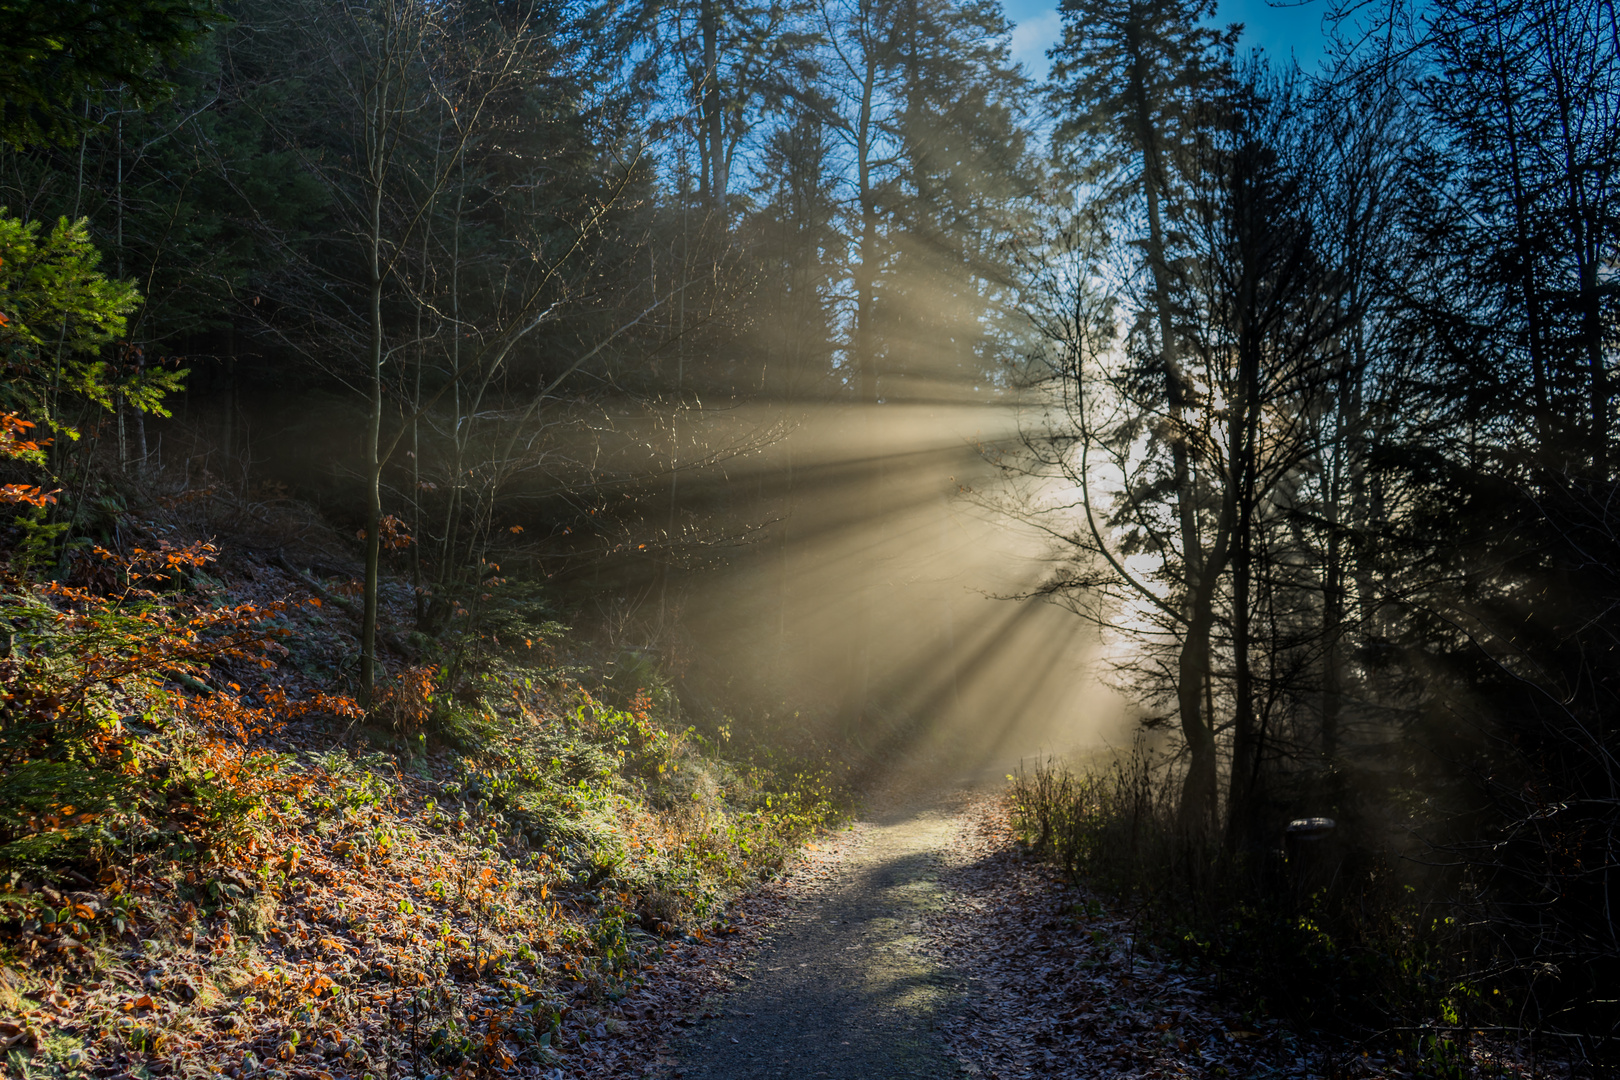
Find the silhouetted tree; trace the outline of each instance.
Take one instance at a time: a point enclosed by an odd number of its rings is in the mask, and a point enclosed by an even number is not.
[[[1135,0],[1067,0],[1062,6],[1063,38],[1053,49],[1053,83],[1049,93],[1059,116],[1058,143],[1080,183],[1095,186],[1114,201],[1140,247],[1151,282],[1152,309],[1142,332],[1155,335],[1153,350],[1162,386],[1164,424],[1158,435],[1168,444],[1173,474],[1182,595],[1175,601],[1185,625],[1177,664],[1176,695],[1178,718],[1191,757],[1183,793],[1184,817],[1190,829],[1212,822],[1217,800],[1215,721],[1206,711],[1215,592],[1220,566],[1206,566],[1212,555],[1224,555],[1220,537],[1206,537],[1185,435],[1192,394],[1182,367],[1174,301],[1178,260],[1174,222],[1180,217],[1185,155],[1194,132],[1205,119],[1212,97],[1226,84],[1234,36],[1203,25],[1213,6],[1197,3],[1158,4]],[[1145,232],[1137,229],[1136,214],[1145,215]]]

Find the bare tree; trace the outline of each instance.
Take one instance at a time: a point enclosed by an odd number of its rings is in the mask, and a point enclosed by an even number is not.
[[[380,561],[384,543],[405,541],[383,507],[384,472],[421,417],[450,401],[453,457],[463,462],[488,395],[505,375],[523,343],[580,306],[600,301],[599,289],[577,288],[569,276],[590,259],[605,222],[639,180],[641,149],[633,142],[614,154],[595,189],[563,220],[510,214],[500,219],[505,253],[493,270],[484,265],[477,312],[462,304],[467,258],[459,246],[468,197],[498,206],[538,180],[533,161],[525,175],[501,177],[500,139],[513,137],[512,103],[542,81],[586,60],[583,48],[551,33],[538,3],[502,13],[412,0],[346,0],[342,3],[293,5],[282,22],[259,26],[238,46],[242,63],[257,70],[238,76],[245,95],[304,173],[324,188],[339,235],[335,244],[311,244],[278,231],[293,268],[262,327],[350,386],[366,403],[359,472],[364,483],[366,568],[361,639],[361,691],[368,697],[375,682]],[[646,316],[631,314],[580,342],[573,359],[538,377],[534,402],[516,411],[519,426],[531,419],[538,403]],[[266,109],[276,78],[307,78],[320,72],[324,94],[293,114]],[[426,388],[420,380],[429,348],[444,362]],[[460,495],[451,500],[447,554],[454,554]],[[267,60],[265,45],[294,53]],[[351,355],[332,354],[337,342],[346,343]],[[391,411],[403,421],[385,432]]]

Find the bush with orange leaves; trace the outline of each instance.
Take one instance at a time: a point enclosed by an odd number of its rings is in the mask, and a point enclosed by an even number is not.
[[[371,710],[371,718],[386,725],[398,735],[408,738],[417,738],[425,732],[433,716],[436,706],[436,694],[440,673],[437,665],[412,665],[378,686]]]
[[[89,866],[144,851],[180,848],[185,854],[227,858],[247,847],[277,800],[301,782],[284,757],[253,745],[289,716],[309,712],[358,716],[358,705],[346,698],[321,695],[295,702],[267,681],[245,685],[217,671],[269,673],[282,649],[277,640],[288,632],[276,624],[289,604],[206,607],[173,588],[180,577],[213,559],[210,545],[135,551],[126,559],[97,548],[117,585],[94,589],[26,579],[8,568],[0,570],[0,789],[0,871],[47,866]]]

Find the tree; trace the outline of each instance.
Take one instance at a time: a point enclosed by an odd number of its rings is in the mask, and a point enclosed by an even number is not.
[[[1473,883],[1503,939],[1497,962],[1515,973],[1533,1010],[1567,1008],[1578,1017],[1619,965],[1607,897],[1615,886],[1613,857],[1592,840],[1616,828],[1613,639],[1614,491],[1612,379],[1620,314],[1603,274],[1620,249],[1620,205],[1613,183],[1620,48],[1612,12],[1605,4],[1445,3],[1434,9],[1422,56],[1430,65],[1410,92],[1429,128],[1426,149],[1413,153],[1403,226],[1413,238],[1415,272],[1390,283],[1400,302],[1389,332],[1405,355],[1402,409],[1376,461],[1385,489],[1402,501],[1386,509],[1377,543],[1390,554],[1380,637],[1409,660],[1379,674],[1387,692],[1404,706],[1407,737],[1433,773],[1420,788],[1450,813],[1426,824],[1425,835]],[[1613,1018],[1587,1013],[1589,1023],[1608,1029]]]
[[[758,346],[765,357],[764,390],[778,401],[786,423],[796,427],[805,421],[809,406],[825,402],[835,394],[837,289],[844,264],[844,240],[838,229],[839,196],[829,134],[815,113],[807,109],[771,133],[766,141],[760,206],[751,223],[760,281],[750,304],[760,312]],[[776,534],[777,576],[776,651],[784,654],[789,634],[789,598],[797,496],[793,437],[783,439],[780,454],[781,519]]]
[[[1189,295],[1177,308],[1193,314],[1183,332],[1201,390],[1195,405],[1210,418],[1192,434],[1195,471],[1219,497],[1207,574],[1214,576],[1230,565],[1226,649],[1231,659],[1231,752],[1226,841],[1233,850],[1250,842],[1257,830],[1256,810],[1270,727],[1256,679],[1257,655],[1281,653],[1288,642],[1261,636],[1260,601],[1266,601],[1273,628],[1288,568],[1298,557],[1298,492],[1321,467],[1314,421],[1327,407],[1345,358],[1341,351],[1343,278],[1319,253],[1313,209],[1320,203],[1314,188],[1327,173],[1311,156],[1301,126],[1313,123],[1290,82],[1272,79],[1258,62],[1244,72],[1220,125],[1200,152],[1187,218],[1196,255],[1185,278]],[[1309,620],[1315,604],[1292,605]]]
[[[119,398],[164,416],[163,397],[179,389],[184,374],[155,367],[127,373],[115,372],[103,359],[103,350],[120,338],[141,297],[131,282],[109,279],[97,268],[102,258],[89,239],[86,223],[61,219],[42,237],[40,221],[25,223],[0,213],[0,347],[9,373],[0,409],[44,426],[58,444],[76,441],[85,418],[94,412],[111,411]],[[64,458],[59,450],[54,457],[59,471]]]
[[[1432,237],[1458,256],[1483,263],[1453,310],[1478,328],[1513,326],[1517,337],[1502,352],[1528,386],[1529,424],[1543,468],[1608,475],[1613,409],[1603,324],[1614,318],[1615,292],[1601,280],[1620,234],[1615,212],[1613,164],[1620,156],[1620,48],[1614,36],[1614,13],[1601,3],[1551,4],[1521,0],[1438,5],[1433,22],[1433,55],[1439,70],[1423,87],[1428,106],[1449,136],[1445,144],[1460,194],[1475,213],[1470,221],[1438,216],[1434,224],[1451,232]],[[1507,412],[1521,412],[1525,398],[1498,377],[1501,396],[1489,406]]]
[[[1124,276],[1108,266],[1112,241],[1101,222],[1083,213],[1042,253],[1036,318],[1049,343],[1029,372],[1040,410],[1025,428],[1023,455],[1004,459],[1006,468],[1057,482],[1021,510],[1079,560],[1042,589],[1107,625],[1131,627],[1132,645],[1124,670],[1150,698],[1174,701],[1186,737],[1188,710],[1199,722],[1182,794],[1181,825],[1196,838],[1214,825],[1216,750],[1229,749],[1226,844],[1236,850],[1251,837],[1264,762],[1276,729],[1275,677],[1263,677],[1312,617],[1309,602],[1288,599],[1290,569],[1298,560],[1300,495],[1316,468],[1315,424],[1339,366],[1339,276],[1319,256],[1311,212],[1320,171],[1301,135],[1311,123],[1293,86],[1254,64],[1207,106],[1206,120],[1181,153],[1175,274],[1168,300],[1182,391],[1176,408],[1166,396],[1157,318],[1163,311],[1156,286],[1144,297],[1110,285]],[[1195,510],[1198,576],[1190,581],[1182,541],[1185,505]]]
[[[172,63],[199,43],[221,17],[217,0],[13,0],[0,3],[0,139],[16,145],[65,142],[83,131],[91,122],[89,112],[81,107],[87,92],[122,85],[139,107],[151,106],[173,89],[157,68]]]
[[[1201,24],[1214,10],[1203,3],[1156,4],[1135,0],[1066,0],[1062,6],[1063,38],[1053,49],[1052,102],[1061,120],[1057,136],[1080,184],[1097,187],[1120,205],[1145,212],[1145,234],[1137,237],[1151,282],[1156,359],[1163,397],[1161,438],[1168,443],[1173,475],[1182,597],[1177,601],[1185,628],[1177,661],[1176,698],[1179,723],[1191,756],[1182,798],[1184,818],[1190,828],[1212,821],[1218,797],[1214,718],[1205,714],[1215,594],[1221,539],[1205,537],[1186,437],[1191,391],[1181,365],[1174,299],[1177,254],[1167,217],[1175,219],[1183,181],[1177,172],[1212,95],[1225,83],[1236,31],[1217,32]]]
[[[733,0],[696,0],[695,10],[679,2],[670,7],[672,46],[690,107],[689,128],[698,154],[698,197],[704,205],[727,215],[735,156],[764,115],[778,111],[807,80],[813,66],[812,48],[817,34],[805,22],[812,9],[810,1],[750,3]]]
[[[635,169],[607,175],[578,210],[557,220],[534,212],[533,187],[550,155],[520,156],[526,139],[553,135],[543,122],[526,135],[515,126],[525,102],[543,104],[542,89],[584,54],[561,55],[569,40],[554,33],[556,13],[539,2],[516,7],[424,4],[416,0],[296,5],[286,20],[265,19],[235,47],[236,92],[262,119],[279,149],[325,192],[328,229],[285,233],[269,218],[258,219],[266,242],[280,247],[288,271],[263,283],[274,305],[262,311],[262,328],[349,384],[367,402],[360,459],[366,553],[361,683],[365,699],[376,678],[377,604],[384,536],[397,543],[398,528],[384,509],[384,477],[390,461],[423,415],[449,400],[455,407],[453,453],[467,451],[470,427],[521,343],[568,311],[565,269],[589,244]],[[459,504],[452,495],[445,555],[458,554]],[[482,237],[483,257],[473,258],[462,242],[475,228]],[[465,279],[474,276],[490,288],[468,305]],[[542,396],[580,365],[578,361],[540,383]],[[425,349],[447,364],[423,377]],[[298,109],[276,108],[291,88],[299,91]],[[560,160],[577,159],[581,149],[564,144]],[[388,424],[391,407],[404,409],[403,423]],[[351,351],[327,361],[338,341]]]

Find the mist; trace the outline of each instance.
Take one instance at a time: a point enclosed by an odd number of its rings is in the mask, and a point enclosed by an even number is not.
[[[759,477],[737,469],[733,483],[761,491],[740,512],[774,519],[770,536],[722,568],[676,577],[683,619],[706,663],[720,664],[728,680],[742,680],[762,700],[815,701],[832,711],[821,723],[847,725],[841,732],[874,751],[905,751],[936,760],[941,770],[994,773],[1023,757],[1121,739],[1127,709],[1099,680],[1096,631],[1063,609],[1030,597],[1049,570],[1040,538],[1015,529],[974,497],[977,486],[994,480],[979,453],[983,440],[1001,437],[1013,419],[1004,407],[890,403],[878,407],[816,410],[761,459]],[[766,474],[772,459],[791,458],[791,488],[780,469]]]

